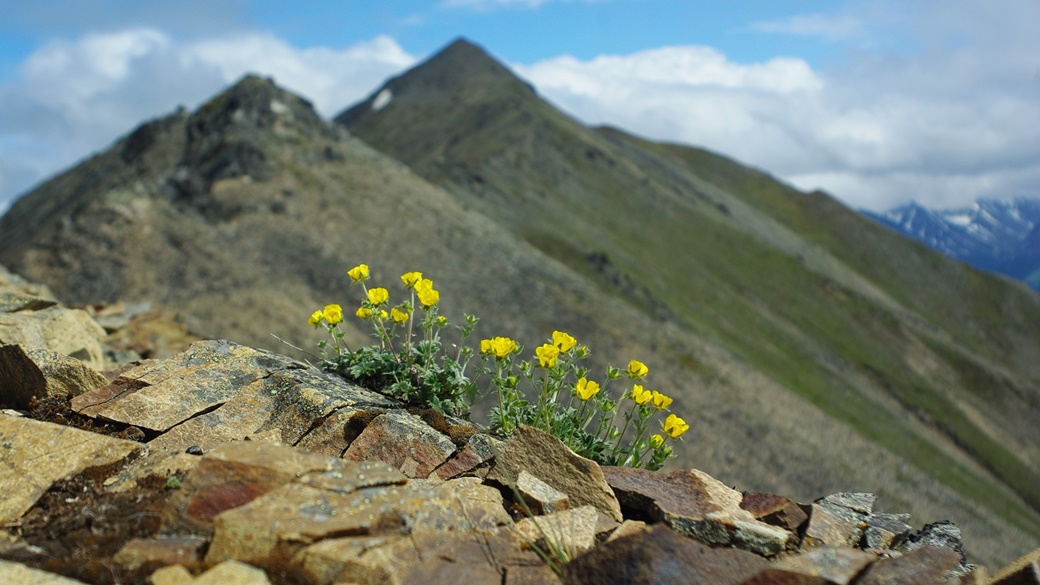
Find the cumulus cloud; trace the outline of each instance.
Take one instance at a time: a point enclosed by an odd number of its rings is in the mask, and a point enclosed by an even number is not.
[[[88,153],[101,149],[142,121],[169,113],[179,105],[194,107],[248,72],[272,76],[279,84],[310,99],[325,117],[360,99],[389,76],[414,63],[415,59],[389,37],[380,37],[342,49],[296,48],[270,34],[246,33],[181,42],[153,28],[133,28],[115,32],[90,34],[73,41],[56,41],[39,48],[24,63],[16,80],[0,86],[0,160],[4,161],[0,183],[0,202],[25,191],[35,182],[71,164]]]
[[[515,69],[558,106],[587,123],[616,125],[647,137],[704,146],[775,174],[804,189],[823,188],[855,207],[882,209],[913,200],[940,206],[958,206],[981,197],[1040,197],[1040,60],[1040,39],[1022,22],[1040,22],[1040,4],[998,0],[1006,12],[993,16],[994,6],[963,2],[922,5],[902,30],[892,30],[890,22],[872,18],[874,13],[796,16],[771,27],[787,34],[825,34],[827,24],[844,23],[833,36],[907,34],[918,40],[918,47],[864,52],[858,42],[831,68],[815,69],[800,59],[779,58],[759,63],[737,63],[710,47],[683,46],[582,60],[562,56]]]
[[[843,40],[860,37],[864,33],[861,21],[849,15],[836,15],[817,13],[797,15],[782,19],[752,23],[750,29],[766,32],[820,37],[832,40]]]

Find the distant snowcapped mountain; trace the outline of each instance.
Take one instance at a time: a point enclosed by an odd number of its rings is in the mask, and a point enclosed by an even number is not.
[[[936,250],[984,270],[999,273],[1029,281],[1035,289],[1039,283],[1030,278],[1039,266],[1033,266],[1032,259],[1040,256],[1040,200],[1019,199],[1012,201],[982,200],[967,208],[943,210],[930,209],[913,202],[881,214],[863,212],[867,215],[896,231],[917,240]]]

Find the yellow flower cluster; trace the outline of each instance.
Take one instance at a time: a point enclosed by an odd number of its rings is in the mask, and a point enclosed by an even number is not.
[[[506,357],[512,353],[518,348],[518,344],[512,339],[505,337],[497,337],[490,339],[483,339],[480,343],[480,352],[483,354],[492,354],[497,358],[501,359]]]
[[[689,430],[689,425],[681,418],[674,414],[670,414],[663,424],[663,431],[673,438],[678,438]]]
[[[640,380],[648,374],[649,370],[645,364],[637,360],[632,360],[628,365],[626,372],[629,378],[636,380]]]
[[[323,309],[314,311],[308,320],[308,324],[316,328],[324,320],[328,325],[333,326],[343,321],[343,314],[342,307],[337,304],[328,304]]]
[[[578,380],[575,389],[578,396],[582,401],[587,401],[597,394],[600,390],[600,385],[596,382],[587,380],[584,376]]]

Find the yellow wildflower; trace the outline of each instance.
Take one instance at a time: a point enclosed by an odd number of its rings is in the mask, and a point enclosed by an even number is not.
[[[649,439],[649,444],[652,449],[657,449],[663,445],[664,439],[662,435],[658,434],[652,434]]]
[[[343,321],[343,314],[342,307],[337,304],[329,304],[324,307],[323,312],[324,319],[331,325],[335,325]]]
[[[375,306],[380,306],[388,301],[389,295],[387,289],[379,287],[381,288],[368,289],[368,299],[371,304]]]
[[[548,344],[544,344],[536,348],[535,352],[540,364],[544,368],[552,368],[555,364],[560,352],[559,348],[554,345]]]
[[[639,384],[634,384],[631,398],[638,404],[645,404],[652,399],[652,392],[648,390],[645,390],[643,386]]]
[[[552,335],[552,344],[560,349],[563,354],[571,350],[576,344],[576,339],[567,333],[559,331],[554,331]]]
[[[382,308],[379,312],[379,318],[382,320],[386,320],[389,316],[386,310]]]
[[[423,307],[427,309],[437,304],[439,300],[439,292],[433,288],[433,282],[429,279],[422,279],[416,286],[416,293],[419,300]]]
[[[408,320],[409,316],[408,312],[397,307],[394,307],[390,313],[392,320],[396,323],[402,323]]]
[[[359,264],[359,265],[349,270],[347,273],[354,283],[365,281],[369,278],[369,268],[367,264]]]
[[[437,318],[436,323],[438,326],[443,327],[448,325],[448,318],[440,314]]]
[[[480,344],[480,351],[484,354],[493,354],[498,358],[504,358],[510,354],[516,349],[517,345],[515,341],[507,337],[495,337],[495,338],[482,340]]]
[[[666,419],[663,424],[663,431],[673,438],[677,438],[689,430],[689,425],[681,418],[672,413]]]
[[[402,275],[401,279],[407,288],[415,288],[418,283],[422,280],[422,272],[409,272]]]
[[[581,400],[586,401],[590,399],[600,391],[600,385],[596,382],[587,380],[584,376],[578,380],[576,387],[576,392]]]
[[[652,402],[655,407],[659,410],[664,410],[671,404],[673,400],[669,397],[655,390],[652,393]]]
[[[628,365],[626,373],[629,378],[637,380],[641,379],[647,375],[648,371],[648,367],[643,363],[637,360],[632,360]]]
[[[308,320],[308,324],[316,328],[321,322],[323,318],[323,310],[320,309],[313,312]]]
[[[372,309],[364,307],[359,307],[356,312],[356,316],[362,319],[366,320],[370,318],[372,314]]]

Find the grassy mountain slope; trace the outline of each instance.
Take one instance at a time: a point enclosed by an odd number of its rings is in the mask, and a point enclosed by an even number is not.
[[[426,64],[390,81],[369,99],[342,113],[336,120],[377,148],[409,164],[416,172],[453,193],[463,205],[488,215],[537,248],[623,298],[642,311],[719,346],[859,433],[1036,535],[1040,492],[1040,434],[1034,430],[1040,411],[1040,302],[1027,288],[980,273],[889,233],[822,193],[802,194],[760,173],[703,150],[651,143],[616,130],[587,128],[548,105],[533,90],[473,45],[459,40]],[[375,109],[373,96],[389,90],[390,102]]]
[[[248,77],[198,109],[147,123],[105,151],[21,198],[0,221],[0,263],[52,287],[67,302],[150,300],[175,307],[196,332],[287,352],[271,332],[305,348],[322,337],[304,324],[312,309],[338,301],[350,312],[361,291],[348,287],[344,270],[361,261],[371,264],[376,282],[399,294],[397,275],[419,269],[437,282],[445,313],[455,321],[468,311],[481,317],[477,336],[510,335],[531,348],[559,327],[593,348],[596,369],[638,358],[651,365],[650,384],[676,397],[673,408],[693,423],[674,465],[698,467],[739,488],[792,494],[805,501],[838,490],[879,492],[883,509],[913,512],[918,522],[950,517],[963,528],[970,554],[991,566],[1036,546],[1040,521],[1014,490],[932,420],[918,416],[831,340],[845,337],[871,340],[863,355],[901,343],[927,357],[936,353],[903,315],[916,315],[898,296],[835,251],[813,241],[788,219],[758,207],[749,195],[689,169],[692,163],[618,133],[588,129],[560,114],[487,56],[463,43],[469,57],[431,75],[421,85],[397,87],[387,108],[404,127],[389,124],[368,138],[377,143],[383,132],[426,161],[405,166],[315,115],[309,104],[260,78]],[[1013,364],[982,357],[963,366],[974,373],[1005,372],[1016,385],[1025,374]],[[348,320],[350,344],[365,343],[367,333]],[[898,335],[872,323],[875,314],[896,320]],[[1000,417],[994,426],[1029,445]],[[822,315],[814,330],[803,318],[814,311]],[[917,316],[943,342],[943,329]],[[1032,456],[1025,449],[1014,451],[1015,460]],[[1030,388],[1011,385],[1011,395]]]

